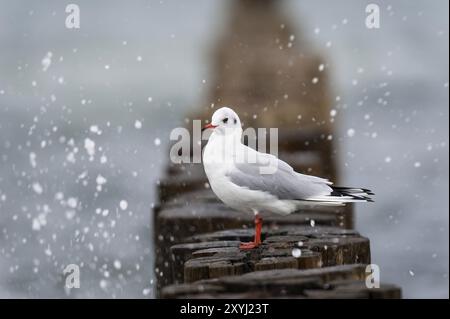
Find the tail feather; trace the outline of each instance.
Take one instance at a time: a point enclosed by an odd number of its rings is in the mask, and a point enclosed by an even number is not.
[[[347,187],[331,186],[334,192],[351,194],[356,193],[363,193],[367,195],[375,195],[371,190],[364,188],[355,188]]]
[[[312,197],[307,199],[309,201],[329,203],[340,203],[345,204],[343,203],[362,202],[373,202],[373,200],[370,196],[375,194],[371,190],[363,188],[340,187],[334,186],[329,186],[332,188],[332,192],[328,195],[324,195]]]
[[[333,190],[330,195],[331,197],[340,198],[350,198],[357,201],[369,202],[373,202],[373,200],[370,196],[375,194],[371,191],[371,190],[363,188],[341,187],[335,186],[331,186],[332,190]]]

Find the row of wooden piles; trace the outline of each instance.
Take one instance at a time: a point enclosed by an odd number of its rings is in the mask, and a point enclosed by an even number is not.
[[[366,265],[371,263],[369,239],[361,236],[353,228],[352,207],[324,208],[310,208],[285,217],[264,214],[263,245],[252,251],[239,251],[239,241],[249,241],[253,235],[253,215],[236,212],[219,202],[209,187],[201,164],[171,164],[159,185],[160,204],[154,210],[155,275],[157,280],[157,296],[165,298],[218,298],[222,297],[241,298],[284,297],[307,298],[398,298],[401,293],[399,287],[384,285],[378,289],[370,289],[365,286]],[[277,127],[279,138],[279,157],[290,163],[296,171],[338,180],[336,152],[333,145],[334,121],[330,116],[331,96],[327,84],[327,65],[316,52],[310,49],[305,40],[293,32],[278,8],[279,1],[265,0],[233,0],[228,26],[216,49],[213,84],[207,105],[190,118],[208,120],[218,106],[231,106],[237,111],[246,127]]]

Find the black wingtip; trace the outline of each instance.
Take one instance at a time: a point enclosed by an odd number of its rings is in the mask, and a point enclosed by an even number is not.
[[[342,187],[336,186],[332,186],[333,191],[330,195],[338,197],[345,196],[349,196],[355,199],[368,202],[375,202],[368,196],[375,195],[371,190],[364,188]]]

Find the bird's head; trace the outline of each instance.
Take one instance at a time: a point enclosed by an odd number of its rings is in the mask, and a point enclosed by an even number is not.
[[[237,114],[230,108],[226,107],[222,107],[214,112],[210,123],[204,126],[203,130],[210,128],[214,130],[216,133],[225,135],[232,134],[238,132],[242,132],[241,123],[239,118]]]

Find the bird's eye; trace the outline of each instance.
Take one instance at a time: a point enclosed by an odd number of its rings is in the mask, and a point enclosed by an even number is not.
[[[228,122],[228,118],[224,118],[226,119],[223,119],[223,123],[227,124],[226,123]]]
[[[238,123],[237,122],[237,119],[235,117],[234,119],[234,124]]]

